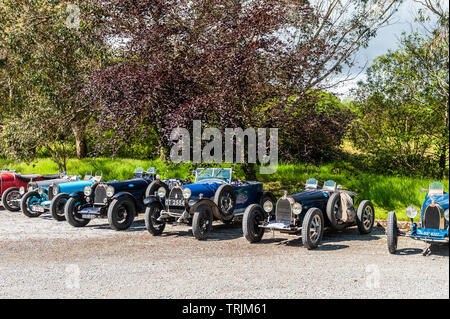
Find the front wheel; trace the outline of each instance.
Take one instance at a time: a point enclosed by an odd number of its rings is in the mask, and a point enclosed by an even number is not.
[[[317,248],[322,238],[324,230],[324,220],[323,215],[320,209],[316,208],[310,208],[307,212],[304,218],[302,225],[302,241],[304,246],[309,250]]]
[[[59,193],[61,194],[56,195],[51,202],[50,209],[51,214],[53,218],[57,221],[62,221],[66,220],[65,215],[64,208],[67,202],[70,197],[69,195],[64,193]]]
[[[117,199],[114,199],[110,206],[108,210],[108,219],[110,226],[113,230],[119,231],[128,229],[132,224],[136,215],[136,210],[134,202],[127,198],[121,198]]]
[[[265,215],[263,210],[260,206],[256,204],[252,204],[246,208],[243,219],[242,223],[243,233],[245,238],[251,243],[260,242],[264,234],[264,228],[259,227],[261,222],[265,220]]]
[[[149,233],[155,236],[161,235],[164,230],[166,224],[165,222],[161,222],[157,220],[160,216],[160,214],[163,208],[160,202],[153,202],[146,208],[145,215],[145,224],[147,229]]]
[[[370,200],[363,200],[358,207],[357,214],[357,224],[360,234],[369,234],[372,230],[374,223],[375,217],[375,213],[373,205]]]
[[[397,250],[398,238],[398,227],[397,220],[395,212],[390,212],[388,213],[387,226],[387,241],[388,249],[391,254],[395,254]]]
[[[74,198],[70,198],[67,202],[64,209],[65,217],[69,224],[74,227],[83,227],[87,225],[90,221],[90,219],[86,219],[82,218],[82,216],[79,212],[79,208],[81,205],[80,201]]]
[[[1,199],[3,205],[5,209],[11,212],[16,212],[20,211],[20,199],[21,197],[19,188],[15,187],[6,190],[3,194]]]
[[[205,240],[208,236],[211,231],[212,227],[213,219],[213,215],[212,208],[207,205],[201,205],[195,213],[193,217],[192,227],[192,231],[195,238],[199,240]]]
[[[21,200],[20,206],[21,206],[22,213],[28,217],[33,218],[39,217],[42,213],[43,212],[35,212],[29,207],[33,205],[33,203],[39,204],[41,200],[39,193],[35,191],[32,192],[29,192],[24,195]]]

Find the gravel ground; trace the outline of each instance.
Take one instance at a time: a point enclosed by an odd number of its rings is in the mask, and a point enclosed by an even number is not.
[[[209,240],[201,242],[193,238],[189,227],[167,227],[163,236],[153,237],[146,230],[141,216],[129,231],[117,232],[110,230],[106,220],[94,220],[86,228],[76,229],[65,222],[56,222],[47,214],[32,220],[19,213],[9,213],[0,208],[0,298],[221,298],[449,298],[449,254],[448,245],[434,248],[432,254],[427,257],[421,256],[426,244],[403,238],[399,239],[399,255],[390,255],[387,250],[386,241],[382,228],[376,228],[371,235],[361,237],[355,227],[343,233],[327,233],[319,249],[309,251],[302,247],[301,240],[294,236],[267,233],[260,244],[250,244],[243,238],[240,224],[224,225],[217,223]]]

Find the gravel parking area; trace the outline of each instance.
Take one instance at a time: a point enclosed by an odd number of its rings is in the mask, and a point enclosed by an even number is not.
[[[342,233],[327,233],[319,249],[309,251],[302,247],[301,239],[293,236],[267,233],[260,244],[250,244],[243,238],[240,224],[224,225],[217,223],[210,239],[206,241],[197,241],[191,235],[189,227],[168,227],[161,237],[153,237],[146,230],[142,217],[138,218],[129,231],[117,232],[110,230],[106,220],[94,220],[85,228],[75,229],[65,222],[55,222],[48,214],[32,220],[19,213],[5,212],[0,206],[0,298],[449,298],[449,245],[433,248],[432,254],[427,257],[421,256],[426,244],[403,238],[399,239],[399,255],[390,255],[387,250],[386,241],[382,228],[378,228],[370,235],[361,237],[355,227]]]

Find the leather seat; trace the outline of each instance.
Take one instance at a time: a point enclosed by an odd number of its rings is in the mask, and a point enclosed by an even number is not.
[[[58,174],[46,174],[48,175],[44,175],[42,176],[43,180],[47,180],[58,179],[60,178],[60,175]]]

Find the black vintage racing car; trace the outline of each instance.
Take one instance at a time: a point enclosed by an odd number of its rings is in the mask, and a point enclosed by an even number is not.
[[[242,225],[245,238],[252,243],[259,242],[263,237],[265,230],[277,231],[289,234],[301,234],[303,245],[310,250],[319,246],[326,226],[338,230],[342,230],[356,224],[361,234],[367,234],[371,232],[373,227],[375,214],[374,208],[370,200],[363,200],[356,211],[353,204],[356,194],[350,191],[344,190],[333,181],[326,181],[323,187],[319,187],[316,179],[312,178],[307,180],[305,190],[299,193],[288,196],[286,192],[276,203],[275,214],[275,219],[271,219],[268,213],[273,210],[272,201],[266,201],[261,205],[255,204],[248,206],[245,212]]]

